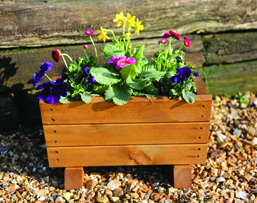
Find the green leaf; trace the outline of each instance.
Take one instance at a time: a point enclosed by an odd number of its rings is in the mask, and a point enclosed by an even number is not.
[[[60,103],[65,104],[69,103],[70,101],[66,95],[66,97],[62,97],[62,95],[59,101]]]
[[[120,72],[123,79],[125,80],[129,77],[131,77],[131,79],[134,79],[138,72],[137,72],[135,64],[130,64],[132,65],[128,65],[123,68],[122,69]]]
[[[171,77],[175,75],[173,72],[166,72],[166,74],[164,76],[165,81],[167,82],[171,82]]]
[[[105,56],[105,62],[107,63],[112,57],[113,56],[115,55],[124,56],[124,52],[123,51],[118,49],[117,47],[112,44],[108,44],[104,47],[103,51]]]
[[[143,58],[143,53],[146,47],[146,45],[141,45],[143,46],[140,46],[138,50],[134,53],[132,57],[136,59],[138,65],[139,64],[140,64]]]
[[[151,62],[146,64],[141,67],[139,67],[139,70],[142,71],[156,71],[156,66],[155,61],[153,61]]]
[[[151,81],[158,81],[167,73],[163,71],[142,71],[139,76],[142,77],[147,78]]]
[[[142,92],[147,92],[145,93],[151,94],[156,96],[159,95],[158,88],[155,87],[153,83],[150,83],[149,85],[142,89]]]
[[[143,92],[133,91],[133,95],[136,96],[144,97],[151,98],[155,96],[156,95],[150,94],[148,94]]]
[[[126,84],[132,88],[137,90],[141,90],[151,83],[148,79],[138,79],[132,80],[130,77],[126,79]]]
[[[96,83],[94,83],[92,84],[93,88],[93,92],[95,92],[99,94],[101,94],[105,92],[105,91],[108,87],[108,85],[103,85]]]
[[[109,86],[109,87],[105,92],[105,99],[106,101],[110,101],[112,99],[115,104],[121,106],[127,103],[129,100],[133,91],[130,87],[125,84],[114,84],[116,85]]]
[[[185,89],[183,89],[182,92],[182,96],[185,101],[191,104],[193,104],[194,103],[196,99],[196,95],[193,93]]]
[[[108,85],[117,83],[121,81],[121,79],[114,75],[116,74],[114,73],[110,70],[106,68],[102,67],[96,67],[98,68],[93,68],[90,70],[90,74],[95,77],[94,79],[99,83],[101,84]]]
[[[87,93],[83,92],[85,93],[80,93],[81,98],[83,102],[88,103],[90,103],[91,99],[91,97],[89,93]]]

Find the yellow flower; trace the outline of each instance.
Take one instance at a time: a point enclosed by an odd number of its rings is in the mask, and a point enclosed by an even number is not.
[[[138,21],[138,18],[135,26],[135,32],[138,36],[139,34],[140,29],[141,31],[144,29],[144,25],[141,25],[141,21]]]
[[[112,22],[117,22],[117,25],[118,27],[122,25],[123,24],[123,20],[127,17],[123,16],[123,12],[119,13],[121,14],[116,14],[116,18],[112,20],[114,21]]]
[[[135,16],[131,17],[131,16],[128,12],[127,16],[127,20],[125,24],[125,27],[129,27],[129,25],[133,25],[131,26],[135,25]]]
[[[102,27],[101,26],[101,31],[99,30],[97,31],[101,32],[100,36],[99,34],[97,38],[100,40],[103,39],[104,43],[107,37],[107,39],[111,39],[106,35],[107,31],[106,33]]]
[[[125,35],[125,39],[127,40],[131,39],[130,38],[131,33],[126,33]]]

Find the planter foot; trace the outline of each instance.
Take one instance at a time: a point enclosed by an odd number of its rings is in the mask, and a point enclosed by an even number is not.
[[[174,187],[175,188],[192,188],[192,178],[191,169],[191,165],[174,165],[173,168]]]
[[[65,170],[65,184],[64,189],[66,190],[77,189],[82,188],[83,185],[84,173],[83,167],[66,167]]]

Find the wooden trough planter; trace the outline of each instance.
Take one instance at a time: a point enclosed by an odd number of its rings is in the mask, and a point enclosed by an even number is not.
[[[73,101],[67,104],[57,103],[53,105],[40,101],[40,105],[49,163],[49,167],[66,167],[65,172],[65,190],[82,188],[84,175],[83,167],[98,166],[152,165],[173,165],[174,187],[179,188],[187,188],[192,187],[191,167],[190,164],[204,164],[206,163],[212,101],[212,95],[206,95],[205,88],[200,78],[196,78],[195,82],[198,88],[198,93],[197,98],[194,104],[187,103],[183,100],[170,100],[164,96],[158,96],[150,99],[138,97],[132,97],[128,103],[122,106],[118,106],[111,102],[105,102],[103,97],[96,97],[88,104],[78,101]],[[53,79],[54,80],[61,76],[62,69],[57,69]]]

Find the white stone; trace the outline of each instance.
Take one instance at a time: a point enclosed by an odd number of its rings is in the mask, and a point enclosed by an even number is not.
[[[114,190],[116,186],[114,181],[112,179],[107,185],[107,186],[110,190]]]
[[[218,177],[217,179],[216,177],[216,182],[224,182],[225,180],[226,179],[222,177]]]
[[[257,138],[255,136],[252,141],[256,146],[257,143]]]

